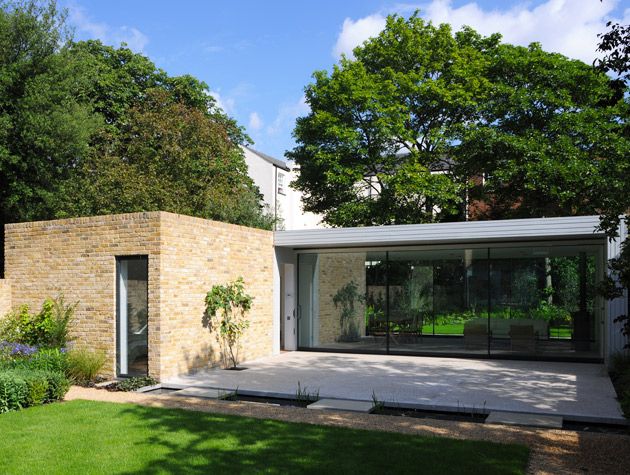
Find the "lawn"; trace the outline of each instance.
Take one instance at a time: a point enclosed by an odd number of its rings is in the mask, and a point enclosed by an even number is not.
[[[30,408],[22,411],[0,415],[0,474],[64,473],[194,473],[359,473],[364,474],[399,473],[524,474],[529,450],[523,446],[417,436],[282,422],[170,409],[150,408],[136,405],[80,401],[74,401]]]

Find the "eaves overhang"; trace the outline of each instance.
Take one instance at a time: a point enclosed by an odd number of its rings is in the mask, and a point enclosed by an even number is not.
[[[495,242],[508,241],[520,241],[605,238],[604,232],[597,229],[599,222],[599,216],[581,216],[575,217],[541,218],[421,224],[299,230],[274,232],[274,246],[301,249],[391,246]]]

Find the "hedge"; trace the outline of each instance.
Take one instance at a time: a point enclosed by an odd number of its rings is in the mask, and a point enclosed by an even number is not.
[[[68,391],[70,384],[64,374],[56,371],[17,369],[9,369],[5,370],[0,370],[0,413],[6,412],[62,399]]]

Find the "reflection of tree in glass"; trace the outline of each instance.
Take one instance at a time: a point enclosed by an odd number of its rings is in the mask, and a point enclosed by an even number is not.
[[[333,302],[336,308],[341,307],[340,320],[340,334],[339,341],[357,341],[359,337],[358,316],[354,305],[365,300],[364,296],[358,293],[358,285],[352,280],[339,289],[333,298]]]

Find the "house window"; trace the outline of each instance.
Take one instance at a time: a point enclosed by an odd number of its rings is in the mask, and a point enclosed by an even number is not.
[[[278,173],[277,176],[277,190],[279,194],[285,195],[285,175],[282,173]]]

